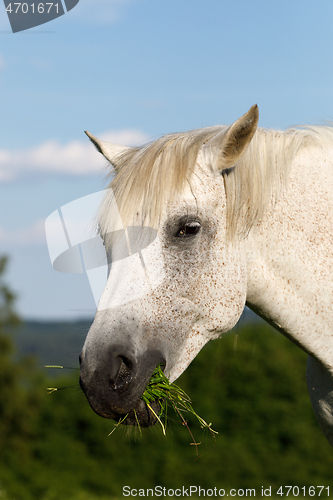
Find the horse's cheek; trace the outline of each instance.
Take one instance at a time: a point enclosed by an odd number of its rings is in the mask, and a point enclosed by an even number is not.
[[[207,319],[207,334],[211,339],[217,337],[233,328],[242,314],[246,300],[246,268],[244,260],[239,254],[237,258],[235,256],[231,259],[215,262],[209,273],[203,275],[198,287],[198,297],[200,297],[201,309],[204,315]]]

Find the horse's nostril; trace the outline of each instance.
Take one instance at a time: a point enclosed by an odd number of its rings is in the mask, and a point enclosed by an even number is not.
[[[123,388],[129,384],[132,380],[133,366],[133,362],[128,358],[124,356],[118,356],[118,358],[120,362],[120,364],[116,378],[113,384],[114,389],[117,390]]]
[[[120,355],[118,357],[122,362],[122,364],[128,368],[130,370],[132,370],[133,366],[133,363],[131,359],[127,357]]]

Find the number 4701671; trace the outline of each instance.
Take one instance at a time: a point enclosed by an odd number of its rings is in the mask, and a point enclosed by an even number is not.
[[[14,2],[16,3],[9,3],[7,7],[6,6],[6,11],[11,14],[13,13],[16,14],[20,13],[26,14],[29,12],[34,14],[35,12],[41,14],[45,13],[49,14],[53,6],[56,10],[56,13],[58,13],[59,7],[59,3],[45,3],[41,2],[35,5],[35,3],[30,4],[26,3],[20,3]]]
[[[319,486],[302,487],[294,486],[280,486],[276,494],[282,496],[321,496],[321,494],[329,496],[329,487]]]

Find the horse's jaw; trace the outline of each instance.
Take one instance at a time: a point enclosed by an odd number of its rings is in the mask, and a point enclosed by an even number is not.
[[[148,296],[145,301],[135,301],[112,308],[98,311],[81,353],[81,387],[94,411],[102,417],[121,421],[128,415],[123,423],[145,427],[153,425],[160,410],[158,401],[152,408],[153,412],[148,410],[141,398],[156,367],[160,364],[164,366],[164,372],[171,383],[178,378],[208,341],[219,336],[234,325],[241,314],[244,304],[239,300],[234,302],[231,310],[225,310],[218,300],[205,300],[214,313],[211,317],[201,312],[200,305],[189,298],[172,296],[173,289],[169,286],[168,293]],[[222,317],[224,322],[216,321],[215,316]]]

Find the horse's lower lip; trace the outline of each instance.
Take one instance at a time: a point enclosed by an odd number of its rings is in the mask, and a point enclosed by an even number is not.
[[[161,411],[161,405],[159,401],[155,401],[151,403],[149,408],[143,400],[140,400],[134,408],[127,415],[120,415],[118,420],[124,425],[128,425],[144,427],[150,427],[154,425],[157,421],[156,415],[159,415]]]

